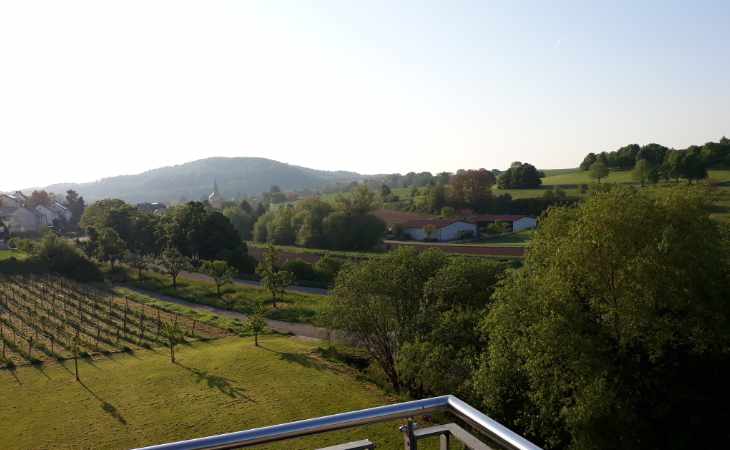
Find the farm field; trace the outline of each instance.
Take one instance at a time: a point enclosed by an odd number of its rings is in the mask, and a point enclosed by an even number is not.
[[[386,404],[396,401],[371,384],[363,381],[349,368],[320,358],[315,343],[284,337],[266,336],[261,338],[261,347],[255,347],[251,338],[230,337],[214,341],[192,342],[178,348],[176,365],[170,362],[169,355],[164,349],[135,351],[132,355],[116,354],[100,359],[80,363],[81,382],[75,382],[72,362],[0,370],[0,433],[3,450],[40,449],[122,449],[234,431]],[[402,436],[398,431],[398,423],[394,422],[295,440],[265,447],[276,449],[310,449],[360,439],[369,438],[385,449],[402,447]]]
[[[164,346],[167,342],[161,333],[165,323],[177,323],[187,340],[210,339],[229,335],[226,331],[180,314],[117,296],[60,278],[49,276],[13,276],[0,278],[0,364],[11,366],[72,358],[76,347],[79,355],[92,357],[112,353]]]

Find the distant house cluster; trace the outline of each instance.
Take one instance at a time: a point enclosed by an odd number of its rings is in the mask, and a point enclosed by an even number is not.
[[[500,223],[504,232],[516,232],[536,228],[537,224],[537,218],[524,215],[509,215],[473,214],[468,212],[460,217],[448,218],[441,218],[414,213],[384,210],[378,210],[375,214],[385,221],[391,231],[398,227],[402,236],[418,241],[434,241],[443,242],[476,238],[490,226]]]
[[[65,206],[58,201],[54,201],[49,205],[38,205],[34,207],[30,206],[28,199],[21,191],[7,194],[0,194],[0,220],[6,229],[5,232],[14,234],[21,233],[37,233],[59,221],[69,221],[72,216],[71,211]]]

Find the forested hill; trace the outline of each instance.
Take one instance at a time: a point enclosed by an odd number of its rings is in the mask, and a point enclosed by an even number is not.
[[[284,191],[320,188],[340,182],[344,183],[364,179],[362,175],[356,173],[339,171],[333,172],[316,170],[287,164],[263,158],[250,158],[246,157],[228,158],[217,157],[199,160],[179,165],[155,169],[140,174],[120,176],[102,179],[96,182],[76,184],[68,183],[52,185],[45,189],[50,192],[61,193],[73,188],[88,200],[96,200],[106,198],[117,198],[130,202],[179,201],[198,200],[209,195],[212,189],[216,180],[223,197],[232,198],[242,195],[252,195],[267,191],[273,185],[277,185]]]

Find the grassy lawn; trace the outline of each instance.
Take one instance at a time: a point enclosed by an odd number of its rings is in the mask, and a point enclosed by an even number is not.
[[[334,257],[351,259],[354,258],[365,258],[382,254],[382,252],[372,251],[342,251],[302,247],[290,245],[276,245],[275,247],[283,252],[305,254],[313,254],[322,256],[326,254]],[[247,241],[246,243],[249,248],[267,249],[268,244],[258,243],[251,241]]]
[[[467,244],[461,244],[464,245],[494,247],[526,247],[530,242],[534,236],[535,230],[527,230],[519,232],[495,237],[485,237],[479,242]]]
[[[182,277],[178,278],[177,289],[172,288],[170,278],[156,273],[146,272],[142,280],[136,279],[136,274],[131,278],[130,285],[143,289],[182,299],[190,302],[203,304],[236,311],[246,314],[250,314],[256,311],[258,307],[262,306],[266,308],[266,317],[272,319],[313,324],[319,325],[322,312],[326,306],[328,298],[324,296],[310,294],[290,293],[285,293],[283,301],[278,302],[278,308],[272,308],[271,295],[267,290],[254,287],[229,284],[222,288],[222,296],[218,297],[214,283],[190,279]]]
[[[19,368],[14,371],[0,370],[0,433],[3,449],[122,449],[229,432],[386,404],[395,401],[373,385],[363,381],[349,368],[320,359],[315,352],[317,344],[291,338],[267,336],[261,339],[262,348],[255,348],[251,338],[230,338],[182,347],[177,352],[178,365],[171,363],[165,349],[145,351],[80,364],[81,384],[74,380],[72,362],[45,366]],[[265,447],[280,449],[310,449],[369,437],[382,448],[397,448],[402,445],[402,437],[397,428],[398,423],[386,423],[357,429],[321,435]]]
[[[23,260],[27,258],[28,256],[27,254],[19,251],[11,250],[0,250],[0,261],[3,261],[12,258],[14,258],[18,260]]]

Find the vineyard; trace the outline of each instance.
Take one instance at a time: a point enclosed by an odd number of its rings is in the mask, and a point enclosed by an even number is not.
[[[164,346],[168,343],[163,332],[166,325],[174,324],[183,332],[185,342],[197,340],[218,338],[229,334],[224,330],[205,324],[186,316],[167,311],[54,276],[13,276],[0,278],[0,365],[18,365],[55,359],[62,360],[76,356],[89,357],[144,348]]]

